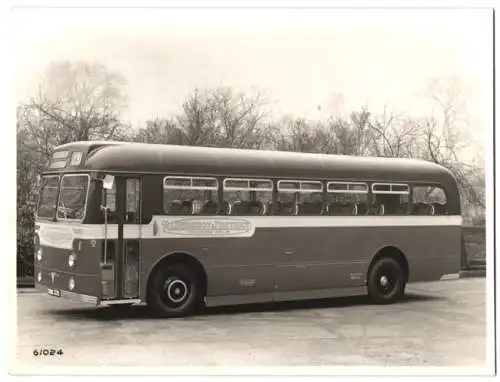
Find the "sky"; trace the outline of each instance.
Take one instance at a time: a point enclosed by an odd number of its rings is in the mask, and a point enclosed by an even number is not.
[[[254,88],[263,90],[272,102],[275,116],[291,115],[314,119],[323,118],[331,114],[341,116],[367,105],[375,114],[388,110],[411,116],[421,116],[430,114],[430,105],[425,96],[429,79],[459,76],[463,81],[468,114],[472,123],[469,133],[480,145],[492,111],[492,13],[487,10],[433,9],[337,9],[307,10],[279,9],[229,10],[119,9],[17,9],[11,13],[12,44],[16,67],[16,96],[22,101],[32,94],[41,75],[51,61],[66,60],[82,60],[102,63],[111,70],[121,72],[128,81],[127,90],[129,105],[123,116],[137,126],[151,118],[168,116],[178,112],[183,100],[195,87],[206,88],[223,85],[247,92]]]

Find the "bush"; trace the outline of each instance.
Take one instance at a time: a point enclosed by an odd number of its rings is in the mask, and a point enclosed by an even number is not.
[[[33,203],[26,203],[25,205],[19,206],[18,211],[17,234],[17,277],[29,276],[33,276],[34,270],[34,208]]]

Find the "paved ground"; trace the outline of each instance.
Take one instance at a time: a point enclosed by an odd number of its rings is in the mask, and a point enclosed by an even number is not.
[[[149,317],[143,307],[133,308],[121,313],[108,308],[84,308],[78,304],[50,297],[33,291],[18,293],[18,336],[17,357],[21,365],[97,366],[102,365],[168,366],[245,365],[280,366],[286,365],[305,366],[325,365],[334,366],[354,365],[483,366],[486,354],[485,279],[473,278],[408,286],[408,297],[399,304],[387,306],[372,306],[363,298],[259,305],[208,309],[198,316],[181,319],[156,319]],[[62,348],[63,356],[33,357],[34,348]]]

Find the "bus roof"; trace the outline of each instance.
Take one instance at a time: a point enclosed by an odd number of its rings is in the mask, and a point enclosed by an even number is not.
[[[90,170],[131,173],[159,173],[170,174],[238,176],[301,179],[325,179],[404,181],[439,183],[448,188],[456,188],[455,178],[449,170],[437,164],[422,160],[398,158],[368,157],[259,150],[186,146],[105,141],[101,142],[91,141],[87,142],[75,142],[60,146],[55,150],[81,150],[89,153],[83,167]]]

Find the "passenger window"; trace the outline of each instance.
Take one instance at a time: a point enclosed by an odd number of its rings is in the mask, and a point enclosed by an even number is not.
[[[213,215],[217,214],[218,208],[218,183],[216,178],[192,177],[166,177],[164,180],[164,209],[167,214],[172,215]]]
[[[281,215],[321,215],[323,211],[323,186],[321,182],[317,181],[298,181],[280,180],[278,183],[278,190],[276,214]]]
[[[297,215],[298,192],[300,191],[300,182],[286,181],[278,181],[278,186],[277,203],[275,211],[276,215]]]
[[[368,186],[366,183],[352,182],[327,182],[327,190],[326,211],[328,215],[344,216],[355,215],[366,215],[368,212]]]
[[[272,200],[272,195],[273,185],[271,180],[259,179],[244,179],[226,178],[223,183],[224,209],[224,214],[229,215],[267,215],[270,210],[270,204]]]
[[[412,196],[413,210],[415,215],[447,215],[447,201],[445,192],[440,186],[414,186],[413,189],[413,198]]]
[[[372,183],[372,191],[373,197],[371,205],[372,205],[372,214],[381,215],[407,215],[409,212],[409,187],[407,184],[385,183]]]
[[[323,184],[318,181],[313,181],[309,182],[300,182],[300,190],[298,195],[297,206],[297,215],[321,215],[323,212]]]

